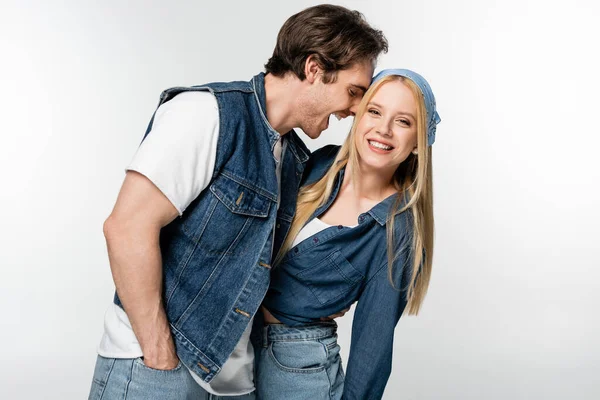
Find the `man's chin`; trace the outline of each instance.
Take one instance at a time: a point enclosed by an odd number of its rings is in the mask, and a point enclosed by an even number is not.
[[[322,131],[320,130],[316,131],[310,132],[305,132],[308,137],[312,139],[316,139],[321,136]]]

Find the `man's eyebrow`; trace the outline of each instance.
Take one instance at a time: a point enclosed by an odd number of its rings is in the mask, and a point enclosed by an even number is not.
[[[351,86],[360,90],[364,93],[366,93],[367,89],[366,87],[359,85],[355,84],[351,84]]]
[[[403,112],[401,111],[397,113],[400,115],[404,115],[409,117],[416,121],[416,119],[412,114],[408,112]],[[370,106],[374,106],[380,108],[384,108],[379,104],[371,101],[367,104]]]

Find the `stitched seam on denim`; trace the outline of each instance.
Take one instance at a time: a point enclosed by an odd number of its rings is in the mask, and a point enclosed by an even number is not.
[[[106,374],[104,380],[105,381],[101,384],[101,388],[100,395],[97,400],[102,400],[106,387],[107,384],[115,364],[116,360],[116,359],[113,358],[109,370]],[[99,384],[102,382],[97,382],[94,378],[93,381],[95,381]]]
[[[221,333],[223,326],[227,323],[230,318],[229,312],[225,317],[222,322],[216,330],[217,334],[209,344],[207,349],[212,351],[216,341],[218,343],[223,340],[223,336]],[[251,271],[248,277],[244,283],[242,290],[239,292],[234,302],[234,306],[238,304],[240,298],[244,292],[248,285],[248,282],[253,278],[254,271]],[[254,317],[249,313],[250,317],[246,317],[251,319]],[[263,294],[263,298],[268,288],[268,286]],[[235,314],[239,314],[234,309],[233,311]],[[257,264],[254,264],[255,268]],[[262,267],[259,268],[262,269]]]
[[[297,253],[289,250],[284,258],[281,263],[282,264],[299,256],[306,251],[311,250],[311,249],[327,242],[343,232],[345,229],[337,229],[337,226],[331,226],[314,235],[310,236],[293,248],[298,248],[299,250]],[[311,240],[306,240],[311,238],[316,235],[320,235],[324,239],[320,239],[318,243],[315,243]],[[327,230],[332,230],[329,237]],[[335,227],[335,230],[331,229]]]
[[[294,155],[298,162],[302,163],[302,164],[306,162],[309,158],[309,156],[305,154],[300,155],[298,150],[297,152],[297,148],[300,148],[300,144],[299,144],[294,141],[297,139],[292,136],[290,136],[290,141],[293,142],[293,146],[291,146],[291,149],[294,154]],[[289,132],[288,134],[290,134],[293,132]],[[302,140],[300,139],[298,138],[298,140]]]
[[[227,209],[233,213],[247,215],[263,217],[267,217],[271,204],[272,200],[259,193],[255,190],[228,177],[226,177],[258,195],[258,198],[267,204],[267,210],[257,208],[251,207],[251,203],[247,208],[247,211],[239,207],[238,201],[244,196],[238,197],[239,198],[232,202],[227,193],[222,190],[217,185],[213,184],[210,186],[210,190],[213,194]],[[247,214],[252,211],[255,214]],[[222,176],[226,176],[223,173]]]
[[[181,361],[179,361],[175,368],[167,370],[162,370],[153,368],[146,365],[144,363],[141,357],[139,357],[134,359],[134,363],[138,364],[140,368],[151,371],[152,372],[159,372],[164,373],[175,372],[179,371],[182,367],[183,365]]]
[[[217,104],[219,116],[219,134],[217,139],[216,154],[221,154],[221,148],[222,150],[221,143],[222,145],[221,138],[221,133],[222,125],[221,121],[222,111],[222,107],[221,102],[214,92],[210,90],[215,97]],[[218,169],[218,158],[216,158],[214,167],[213,172],[210,183],[220,174],[224,166],[225,165],[221,165]]]
[[[329,391],[329,396],[330,400],[334,398],[333,397],[332,391],[333,387],[329,374],[326,369],[325,373],[326,372],[327,379],[329,383],[329,388],[328,393]],[[329,356],[330,354],[328,346],[322,344],[321,342],[321,345],[323,345],[325,349],[326,354],[327,358],[327,364],[325,365],[329,365]]]
[[[299,137],[289,136],[292,138],[293,146],[291,146],[292,151],[297,161],[303,164],[309,159],[309,155],[300,147],[300,143],[303,143]],[[271,133],[275,134],[280,137],[282,136],[273,129],[265,115],[256,90],[255,86],[254,79],[252,79],[252,85],[254,89],[254,94],[261,117],[267,128]],[[296,150],[296,148],[302,149],[303,155],[301,156]],[[289,131],[288,134],[295,134],[295,132],[292,128],[290,133]],[[297,139],[299,143],[295,143]]]
[[[220,174],[243,186],[257,193],[258,194],[268,198],[269,200],[273,201],[277,201],[277,196],[274,196],[269,192],[246,181],[241,177],[239,177],[231,172],[226,170],[222,170]]]
[[[128,393],[129,385],[132,379],[134,364],[134,360],[132,360],[131,363],[130,373],[126,384],[125,389],[123,396],[123,400],[126,400]]]
[[[108,381],[108,379],[113,368],[114,367],[115,359],[112,359],[110,367],[108,371],[103,377],[99,378],[99,379],[94,376],[93,379],[93,381],[100,385],[104,387]]]
[[[215,275],[215,271],[220,267],[226,254],[228,254],[229,249],[231,249],[238,239],[246,226],[250,220],[248,217],[244,223],[244,224],[233,241],[231,243],[219,261],[215,266],[206,280],[194,298],[185,310],[177,320],[176,324],[179,325],[184,323],[189,317],[189,314],[183,319],[184,315],[191,313],[190,309],[199,296],[203,293],[210,281],[212,285],[211,279]]]
[[[345,295],[355,287],[364,277],[360,272],[354,269],[360,276],[359,280],[353,281],[349,280],[346,276],[341,270],[334,260],[337,253],[338,254],[343,257],[339,249],[331,254],[327,257],[321,262],[312,267],[302,271],[295,275],[300,278],[316,268],[322,265],[326,262],[329,262],[330,265],[333,264],[333,268],[337,270],[345,281],[346,281],[347,287],[341,289],[341,290],[335,297],[329,298],[324,301],[321,300],[321,295],[317,294],[312,284],[306,283],[306,285],[317,300],[320,304],[325,305],[329,304],[334,301]]]
[[[382,269],[387,267],[387,259],[376,271],[371,277],[366,280],[364,285],[365,287],[380,273]]]
[[[197,88],[202,88],[209,89],[211,92],[220,94],[233,92],[237,92],[245,94],[250,94],[254,91],[251,89],[245,89],[240,87],[230,88],[214,88],[206,86],[200,86]]]
[[[251,82],[252,82],[253,91],[256,102],[257,107],[262,120],[269,133],[275,137],[279,138],[282,136],[276,131],[275,131],[268,121],[268,120],[265,115],[255,86],[254,77]]]
[[[179,285],[180,280],[189,263],[197,249],[198,245],[200,241],[199,238],[201,238],[213,214],[215,209],[218,204],[218,200],[216,200],[211,210],[209,215],[205,221],[204,225],[201,232],[198,236],[197,241],[192,234],[192,241],[194,244],[186,259],[182,263],[184,264],[181,268],[180,272],[177,277],[169,295],[168,296],[165,301],[165,308],[169,302]]]
[[[198,242],[205,230],[209,220],[213,213],[219,203],[217,199],[215,199],[214,204],[211,209],[210,212],[209,218],[205,219],[205,223],[200,233],[196,234],[192,228],[192,230],[188,229],[185,227],[186,223],[182,223],[181,228],[183,231],[191,236],[191,241],[194,242]]]
[[[337,345],[337,340],[336,342],[330,343],[326,345],[328,350],[330,350],[336,347]]]
[[[203,352],[194,345],[186,336],[181,333],[181,331],[176,328],[171,324],[171,328],[175,334],[181,337],[186,343],[181,344],[186,347],[197,355],[200,354],[204,358],[210,363],[211,363],[213,367],[215,371],[214,375],[219,373],[221,369],[215,362]]]
[[[293,326],[287,325],[279,323],[275,324],[266,324],[270,328],[269,330],[275,334],[280,335],[290,335],[289,331],[300,332],[313,332],[317,330],[328,330],[337,329],[338,325],[335,321],[319,321]]]
[[[205,231],[208,224],[218,204],[218,200],[214,200],[214,205],[210,211],[210,214],[206,218],[203,226],[199,235],[195,238],[193,233],[189,233],[192,237],[192,241],[194,244],[182,267],[180,272],[178,275],[173,288],[165,301],[165,310],[167,305],[171,299],[179,285],[181,277],[187,268],[193,256],[197,250],[200,240]],[[183,227],[182,225],[182,229],[185,230]],[[202,291],[202,288],[199,290]]]
[[[335,254],[339,252],[339,250],[335,250],[335,251],[331,253],[326,257],[312,266],[301,271],[295,274],[296,277],[300,278],[302,277],[311,271],[327,263],[333,263],[332,258],[334,258]]]
[[[315,291],[315,290],[312,285],[308,284],[306,284],[309,289],[314,296],[321,305],[327,305],[335,301],[344,296],[354,288],[357,284],[358,283],[353,283],[351,284],[347,282],[345,282],[349,285],[348,287],[341,290],[339,294],[334,297],[326,299],[326,301],[322,301],[320,297]]]
[[[179,318],[177,320],[175,324],[178,326],[182,325],[189,317],[191,313],[190,309],[194,304],[201,294],[202,294],[210,281],[212,283],[211,279],[214,277],[215,273],[220,267],[224,260],[225,256],[238,240],[242,232],[245,232],[246,225],[252,220],[248,218],[244,223],[238,234],[227,249],[219,261],[214,268],[202,287]]]
[[[308,369],[294,368],[287,367],[280,363],[276,358],[274,354],[272,349],[272,345],[270,345],[267,350],[270,357],[275,365],[280,369],[287,372],[302,373],[317,373],[325,371],[325,366],[322,366]]]
[[[324,334],[304,337],[285,337],[285,336],[278,338],[273,338],[269,336],[268,335],[268,339],[269,343],[276,342],[301,342],[312,341],[327,338],[332,336],[329,332],[325,332]]]
[[[353,267],[351,263],[345,258],[341,252],[340,250],[333,254],[337,254],[337,257],[332,258],[332,262],[334,266],[342,276],[348,283],[355,284],[359,282],[363,279],[364,279],[364,275],[359,271]],[[355,280],[354,280],[343,271],[341,267],[336,261],[339,257],[343,257],[343,261],[347,262],[351,269],[352,270],[358,274],[359,278]]]
[[[294,216],[291,216],[284,212],[278,212],[277,217],[277,218],[291,223],[293,220]],[[281,206],[280,209],[281,211]]]
[[[244,291],[244,289],[248,286],[248,282],[252,277],[252,273],[251,271],[249,275],[248,273],[248,278],[244,283],[244,285],[242,289],[238,294],[233,304],[237,304],[240,298],[240,297]],[[239,236],[239,233],[238,235],[232,243],[232,246],[236,241]],[[243,227],[244,229],[246,225],[245,223],[244,225],[240,231],[240,234],[243,230]],[[223,323],[219,326],[219,330],[223,327]],[[228,250],[232,247],[230,246],[229,246]]]

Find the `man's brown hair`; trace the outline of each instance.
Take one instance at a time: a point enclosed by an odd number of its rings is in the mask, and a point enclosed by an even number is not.
[[[311,55],[324,72],[323,83],[335,81],[337,71],[348,69],[357,63],[369,61],[374,64],[379,54],[388,50],[388,43],[382,31],[372,28],[361,13],[340,6],[324,4],[308,8],[290,17],[280,29],[273,54],[265,66],[266,72],[278,76],[282,76],[289,72],[294,73],[301,81],[306,78],[304,71],[306,59]]]

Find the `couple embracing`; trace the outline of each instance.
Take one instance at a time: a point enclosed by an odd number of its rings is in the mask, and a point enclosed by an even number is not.
[[[431,87],[418,73],[403,69],[384,69],[373,77],[378,56],[388,48],[383,33],[371,27],[359,13],[339,6],[321,5],[306,9],[288,19],[279,32],[275,49],[263,72],[246,81],[173,88],[163,92],[142,142],[129,166],[114,209],[103,225],[116,292],[114,300],[107,312],[89,399],[380,399],[391,371],[394,329],[402,313],[417,314],[426,292],[431,274],[433,247],[432,146],[439,120]],[[354,117],[353,127],[342,146],[326,146],[311,154],[293,129],[299,128],[314,140],[327,128],[330,116]],[[334,319],[356,302],[347,372],[342,371]]]

